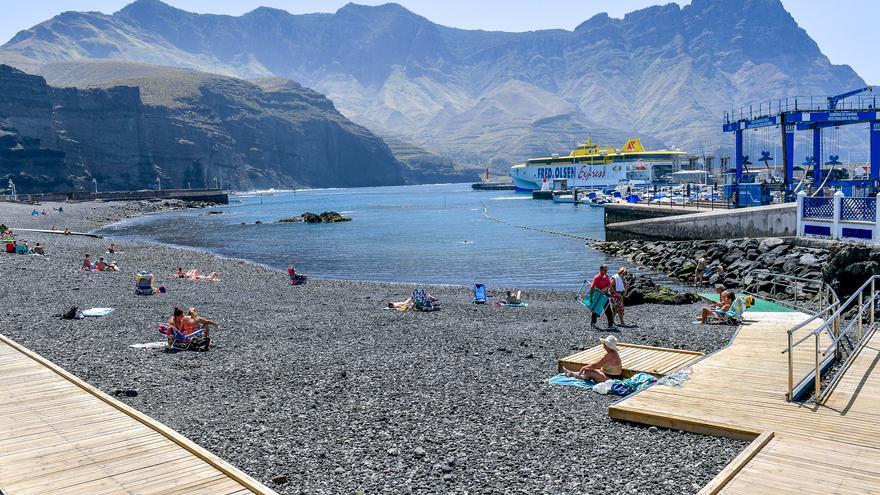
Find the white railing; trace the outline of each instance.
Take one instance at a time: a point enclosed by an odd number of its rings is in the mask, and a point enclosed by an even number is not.
[[[864,197],[845,197],[842,192],[838,191],[831,197],[809,197],[802,191],[797,194],[797,236],[840,240],[857,241],[875,244],[880,243],[880,199],[880,195]]]

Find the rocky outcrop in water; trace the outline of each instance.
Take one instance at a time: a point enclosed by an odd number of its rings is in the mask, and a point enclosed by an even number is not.
[[[332,211],[328,211],[317,214],[310,212],[306,212],[299,216],[279,220],[278,223],[328,223],[347,222],[352,220],[351,218],[343,216],[337,212]]]

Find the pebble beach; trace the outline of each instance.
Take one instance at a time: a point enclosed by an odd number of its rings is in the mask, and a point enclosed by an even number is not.
[[[593,346],[609,331],[589,328],[589,315],[571,292],[527,291],[528,308],[507,308],[472,304],[469,287],[425,287],[442,302],[442,311],[431,313],[386,311],[386,302],[406,300],[413,285],[312,279],[304,286],[291,287],[285,273],[264,266],[202,252],[140,242],[118,243],[121,254],[104,254],[111,240],[75,235],[17,232],[17,239],[45,245],[48,257],[0,254],[0,331],[93,385],[171,427],[281,493],[457,493],[668,494],[696,493],[747,445],[743,442],[613,421],[606,409],[616,398],[578,388],[549,385],[559,358]],[[614,333],[623,342],[712,352],[726,345],[735,327],[692,325],[701,305],[628,307],[626,325]],[[183,205],[176,203],[66,203],[61,215],[46,204],[47,216],[31,216],[31,205],[0,203],[0,222],[12,228],[58,229],[85,232],[119,220]],[[167,352],[161,347],[130,347],[163,340],[156,327],[170,317],[173,307],[196,307],[201,315],[218,322],[210,352]],[[168,292],[147,297],[134,295],[134,274],[142,270],[150,271]],[[106,317],[64,321],[59,317],[69,306],[115,308]],[[121,272],[79,272],[85,253],[117,262]],[[180,280],[172,276],[178,267],[221,274],[220,282]],[[490,294],[501,295],[504,289],[490,287]]]

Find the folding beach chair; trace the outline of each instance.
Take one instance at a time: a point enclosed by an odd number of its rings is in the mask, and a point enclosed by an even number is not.
[[[602,315],[610,302],[610,298],[603,292],[598,290],[592,291],[590,289],[590,281],[585,280],[576,295],[576,299],[588,309],[598,315]]]
[[[422,287],[418,287],[413,290],[412,294],[413,306],[415,310],[428,312],[436,310],[435,304],[428,295],[426,291]]]
[[[142,271],[136,275],[136,286],[135,293],[138,295],[154,295],[154,288],[153,286],[154,278],[153,274],[148,272]]]
[[[183,350],[195,350],[208,351],[211,340],[204,335],[204,329],[199,329],[187,335],[170,324],[164,323],[159,325],[159,332],[168,338],[168,349]]]
[[[747,307],[746,301],[741,297],[736,297],[733,303],[728,311],[714,310],[709,316],[706,321],[707,324],[720,324],[737,325],[742,323],[744,313]]]
[[[473,304],[485,304],[487,301],[487,290],[484,284],[474,283],[473,286]]]

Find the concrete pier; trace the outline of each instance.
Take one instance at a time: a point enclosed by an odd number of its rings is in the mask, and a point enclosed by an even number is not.
[[[222,204],[228,204],[228,193],[221,189],[165,189],[161,190],[113,191],[95,193],[93,192],[81,191],[62,193],[58,192],[27,194],[17,194],[16,199],[20,202],[41,202],[88,201],[92,200],[115,201],[124,201],[158,199],[177,199],[187,201],[198,201]],[[12,199],[7,195],[0,198],[8,200]]]

